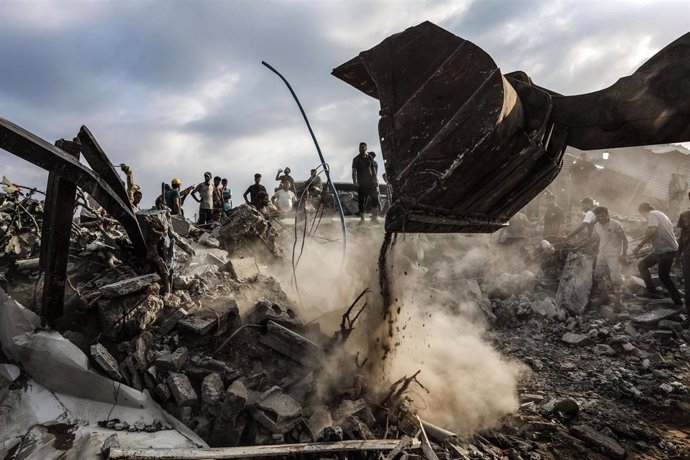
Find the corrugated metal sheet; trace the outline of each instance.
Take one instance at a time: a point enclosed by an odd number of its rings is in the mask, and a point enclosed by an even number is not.
[[[658,163],[654,171],[649,178],[645,187],[645,195],[656,198],[660,200],[666,200],[668,197],[669,184],[673,173],[681,174],[690,180],[690,165],[682,165],[677,162],[663,161],[663,156]]]

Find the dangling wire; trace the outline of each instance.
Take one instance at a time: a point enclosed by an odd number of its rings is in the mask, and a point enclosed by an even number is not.
[[[326,165],[326,162],[322,153],[320,147],[303,108],[296,94],[289,83],[284,76],[273,67],[264,61],[262,61],[262,64],[279,76],[286,85],[298,106],[314,143],[322,165]],[[327,180],[327,184],[334,198],[335,203],[340,216],[343,239],[343,261],[345,260],[347,237],[344,213],[337,191],[331,179],[329,169],[327,166],[324,170]]]

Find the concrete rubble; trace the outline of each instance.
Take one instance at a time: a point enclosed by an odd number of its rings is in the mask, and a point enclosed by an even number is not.
[[[71,251],[81,259],[70,264],[65,317],[54,331],[39,330],[33,288],[38,285],[38,265],[26,262],[37,257],[37,241],[18,229],[0,261],[3,288],[26,309],[3,294],[1,301],[14,307],[1,309],[0,403],[15,408],[22,402],[16,391],[25,391],[32,399],[54,394],[43,410],[50,415],[25,419],[0,437],[0,457],[36,438],[42,449],[54,439],[44,424],[59,419],[64,401],[78,415],[77,398],[111,409],[114,388],[119,389],[118,406],[111,415],[102,410],[96,419],[82,414],[67,419],[78,445],[85,421],[105,453],[139,446],[145,435],[165,437],[160,447],[226,448],[308,443],[396,441],[386,448],[397,458],[417,458],[430,452],[439,459],[500,458],[607,458],[682,456],[689,452],[687,444],[667,434],[654,415],[662,412],[672,420],[690,420],[689,382],[683,367],[690,357],[688,332],[681,326],[688,317],[665,300],[643,299],[638,282],[625,283],[623,312],[590,302],[592,259],[576,251],[552,251],[542,260],[511,273],[492,273],[488,262],[476,264],[473,272],[453,274],[458,292],[449,293],[433,275],[453,265],[450,257],[427,262],[425,281],[451,313],[473,308],[492,328],[486,333],[499,351],[532,369],[519,382],[520,409],[501,420],[498,426],[464,437],[423,421],[431,450],[419,451],[418,424],[408,424],[416,412],[400,401],[383,402],[381,397],[368,389],[355,358],[316,323],[309,322],[264,266],[281,257],[280,231],[249,206],[240,206],[207,233],[185,220],[150,211],[142,218],[150,225],[166,221],[159,244],[167,250],[143,263],[130,255],[124,231],[112,222],[102,231],[81,226],[72,233]],[[324,373],[335,364],[346,378],[323,391]],[[19,390],[16,382],[29,377],[38,386]],[[40,221],[41,202],[26,203]],[[34,226],[22,213],[22,226]],[[145,411],[146,415],[131,416],[130,411]]]

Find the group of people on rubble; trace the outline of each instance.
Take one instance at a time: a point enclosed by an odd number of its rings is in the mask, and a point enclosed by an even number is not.
[[[557,206],[554,195],[547,191],[545,195],[545,212],[543,218],[543,238],[551,243],[571,243],[578,248],[596,251],[596,261],[594,269],[594,277],[599,291],[605,300],[613,300],[616,307],[620,308],[620,298],[622,291],[622,268],[628,264],[628,238],[621,222],[612,218],[607,207],[599,205],[590,197],[586,197],[581,200],[583,216],[579,226],[563,237],[566,219],[566,212]],[[659,279],[674,303],[679,306],[685,305],[690,316],[690,210],[683,212],[680,216],[676,226],[680,229],[680,237],[676,239],[673,222],[661,211],[656,209],[649,202],[641,202],[637,209],[646,222],[646,231],[639,242],[632,251],[631,256],[635,259],[646,245],[651,244],[651,252],[640,260],[637,266],[649,298],[661,298],[653,281],[650,268],[657,266]],[[526,228],[534,224],[520,211],[510,221],[506,233],[503,243],[515,245],[526,242]],[[684,298],[670,276],[672,266],[675,260],[682,265],[684,283]],[[607,280],[611,283],[612,293],[607,292],[606,285]],[[583,238],[576,240],[579,234],[584,234]]]
[[[213,177],[212,172],[205,172],[203,182],[182,189],[182,180],[176,177],[162,186],[162,193],[156,200],[156,208],[168,207],[172,215],[183,215],[183,206],[188,195],[199,203],[197,225],[206,225],[228,215],[233,207],[231,190],[226,179],[219,176]],[[254,207],[268,219],[279,218],[294,211],[300,202],[290,168],[278,169],[275,179],[280,184],[271,197],[262,182],[262,176],[259,172],[254,175],[254,183],[244,192],[243,197],[246,203]],[[365,211],[371,208],[371,221],[376,222],[381,208],[379,192],[378,169],[375,152],[368,151],[366,142],[360,142],[359,147],[359,154],[352,159],[352,180],[358,194],[358,215],[362,223],[365,219]],[[302,197],[306,196],[305,206],[323,199],[325,190],[317,169],[311,169],[310,176],[306,181]],[[138,211],[142,197],[139,187],[134,184],[131,168],[124,164],[119,165],[127,177],[127,192],[134,211]],[[387,175],[383,174],[384,182]]]

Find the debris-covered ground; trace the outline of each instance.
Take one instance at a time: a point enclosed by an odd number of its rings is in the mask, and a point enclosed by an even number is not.
[[[378,279],[349,292],[349,299],[322,322],[282,274],[296,259],[289,256],[298,234],[292,221],[270,223],[249,206],[242,206],[206,232],[183,220],[154,214],[169,223],[171,239],[160,242],[162,261],[137,262],[118,224],[106,219],[73,223],[65,314],[56,329],[85,354],[96,371],[115,382],[115,405],[120,385],[149,392],[159,405],[202,439],[195,447],[220,447],[334,443],[358,440],[367,442],[345,448],[387,457],[466,458],[688,458],[690,454],[690,334],[679,323],[687,317],[667,300],[645,300],[635,277],[629,277],[621,312],[608,305],[587,307],[592,276],[586,253],[535,244],[539,251],[530,265],[518,264],[510,271],[503,251],[488,237],[413,237],[397,242],[391,259],[391,289],[400,313],[391,342],[393,353],[406,336],[434,334],[409,315],[412,298],[424,298],[429,318],[442,312],[460,323],[477,324],[478,334],[521,370],[516,389],[520,403],[514,413],[484,421],[466,433],[465,426],[439,426],[439,420],[472,418],[473,414],[453,413],[451,418],[419,409],[418,399],[443,399],[425,384],[427,371],[379,375],[371,370],[388,367],[367,362],[360,335],[378,315],[378,292],[357,296],[364,288],[377,289]],[[41,202],[4,196],[0,208],[0,275],[3,289],[23,305],[38,314],[41,284],[37,230],[41,223]],[[110,436],[103,455],[124,459],[132,445],[126,434],[166,432],[174,426],[164,420],[129,421],[109,415],[93,422]],[[361,264],[375,267],[382,231],[381,226],[351,227],[350,235],[370,256]],[[7,459],[35,453],[35,434],[20,433],[3,440],[0,452]],[[25,389],[22,380],[41,376],[6,371],[0,374],[0,406]],[[58,451],[73,448],[75,420],[63,420],[59,434],[52,423],[46,435]],[[8,351],[0,355],[5,370],[22,368],[22,361]],[[469,371],[448,362],[448,378]],[[11,405],[2,408],[2,422],[12,423]],[[486,390],[488,399],[504,397]],[[22,348],[22,340],[14,340],[14,350]],[[323,269],[338,262],[323,260]],[[166,281],[165,269],[176,274]],[[590,278],[578,276],[589,269]],[[41,328],[26,333],[41,335]]]

